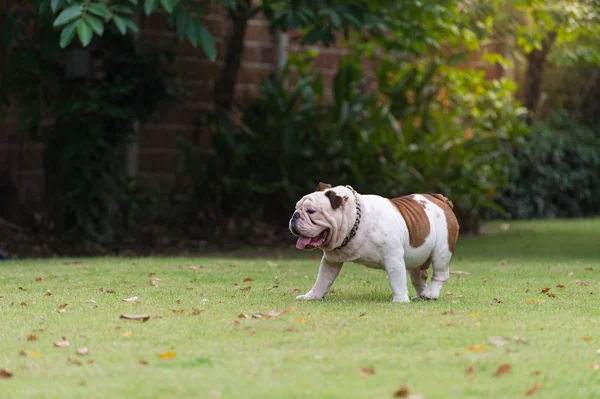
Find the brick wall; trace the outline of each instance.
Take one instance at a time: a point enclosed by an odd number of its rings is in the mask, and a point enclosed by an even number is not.
[[[211,5],[211,9],[205,18],[206,25],[216,38],[218,53],[217,61],[213,63],[207,60],[201,49],[195,49],[186,41],[176,40],[175,34],[167,28],[167,15],[159,13],[140,19],[140,40],[147,43],[170,42],[176,54],[176,72],[191,95],[182,97],[177,104],[166,106],[162,109],[160,122],[141,126],[138,136],[138,173],[153,185],[167,191],[171,190],[179,183],[175,174],[180,155],[177,148],[178,136],[182,136],[199,146],[207,149],[210,145],[209,134],[201,127],[200,120],[202,113],[210,109],[214,84],[223,65],[226,43],[231,27],[224,10]],[[11,109],[7,122],[0,125],[0,216],[7,217],[12,212],[6,204],[8,198],[17,198],[20,204],[41,203],[43,191],[42,148],[40,144],[32,142],[25,137],[20,137],[16,135],[15,112]],[[235,92],[237,99],[256,93],[257,84],[261,78],[275,71],[275,43],[268,30],[268,23],[260,15],[249,22],[245,38],[245,50]],[[346,49],[338,47],[321,49],[316,64],[325,77],[325,82],[331,85],[341,55],[347,53]],[[289,50],[293,52],[301,49],[296,36],[290,35]],[[488,74],[494,77],[500,72],[486,66]],[[480,66],[478,59],[474,58],[470,63],[474,66]]]

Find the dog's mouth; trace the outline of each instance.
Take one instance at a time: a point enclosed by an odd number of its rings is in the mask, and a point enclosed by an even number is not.
[[[313,249],[319,247],[324,244],[328,237],[330,230],[327,228],[321,232],[318,236],[312,237],[307,237],[300,235],[298,238],[296,246],[297,249]]]

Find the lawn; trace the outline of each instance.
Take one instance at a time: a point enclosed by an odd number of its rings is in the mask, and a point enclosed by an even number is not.
[[[515,398],[526,397],[553,398],[600,398],[600,219],[592,220],[511,223],[509,231],[494,223],[483,236],[459,238],[452,276],[438,301],[391,304],[391,293],[384,273],[347,263],[333,287],[335,292],[319,302],[296,302],[295,291],[303,293],[312,287],[318,267],[318,252],[273,251],[270,257],[253,258],[251,252],[201,258],[125,258],[18,260],[0,262],[0,367],[13,373],[9,379],[0,371],[0,398],[384,398],[399,397],[428,398]],[[121,314],[149,314],[147,322],[120,319]],[[287,312],[273,317],[253,318],[251,314],[282,310]],[[65,348],[54,345],[64,338],[71,344]],[[76,352],[84,347],[90,351],[86,356]],[[136,296],[139,300],[129,303],[122,300]]]

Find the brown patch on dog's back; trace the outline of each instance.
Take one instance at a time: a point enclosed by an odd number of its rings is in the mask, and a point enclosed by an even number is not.
[[[434,203],[438,206],[444,211],[446,219],[448,230],[448,244],[450,252],[454,253],[456,242],[458,238],[459,226],[458,222],[455,215],[453,211],[453,203],[449,199],[444,196],[440,194],[435,194],[431,195],[425,194],[423,196]]]
[[[425,211],[425,204],[418,201],[411,195],[390,199],[392,203],[399,211],[407,224],[409,235],[409,243],[411,247],[416,248],[421,247],[430,233],[430,223]]]

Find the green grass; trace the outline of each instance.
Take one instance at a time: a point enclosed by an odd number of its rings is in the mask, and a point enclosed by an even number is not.
[[[292,290],[307,291],[315,281],[318,253],[275,252],[272,258],[211,258],[81,259],[82,263],[73,263],[73,259],[1,261],[0,265],[0,366],[15,373],[11,379],[0,379],[0,398],[356,398],[390,398],[402,385],[425,398],[521,398],[536,383],[542,386],[532,397],[549,398],[600,398],[600,370],[590,369],[600,358],[600,220],[512,223],[510,231],[460,238],[452,268],[471,274],[452,275],[439,301],[391,304],[391,293],[384,273],[347,263],[334,285],[335,294],[320,302],[296,302]],[[267,319],[239,319],[238,315],[296,307],[279,317]],[[145,323],[118,319],[123,313],[146,313],[154,317]],[[512,339],[506,346],[493,346],[486,341],[489,336],[504,336]],[[498,366],[508,363],[512,366],[510,375],[494,377]],[[66,348],[52,347],[63,335],[72,344]],[[157,288],[149,285],[149,273],[162,280]],[[161,360],[157,355],[175,350],[175,357]],[[89,356],[77,356],[76,349],[89,347]],[[360,375],[360,368],[373,368],[374,375]],[[485,345],[485,351],[473,352],[468,348],[475,345]],[[124,303],[122,299],[138,295],[138,303]],[[464,370],[473,365],[474,378],[468,379]],[[513,336],[526,337],[527,343],[515,343]],[[547,286],[555,298],[539,293]],[[65,313],[57,312],[61,304],[67,304]],[[33,333],[38,341],[26,340]],[[170,309],[184,309],[184,315]],[[203,311],[192,316],[193,308]]]

